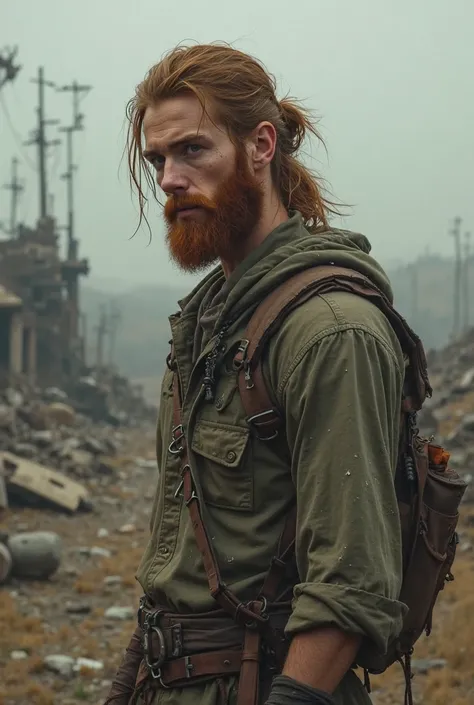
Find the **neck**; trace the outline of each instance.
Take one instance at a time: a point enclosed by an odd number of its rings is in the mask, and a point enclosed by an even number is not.
[[[262,213],[255,227],[235,257],[231,259],[221,260],[221,264],[226,278],[228,278],[238,265],[255,249],[261,244],[274,229],[289,219],[288,213],[277,193],[273,189],[264,200],[262,206]]]

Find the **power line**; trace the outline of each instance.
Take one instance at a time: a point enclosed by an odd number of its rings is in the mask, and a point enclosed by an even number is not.
[[[24,143],[21,137],[18,132],[17,132],[12,119],[6,103],[4,97],[4,92],[0,90],[0,104],[7,121],[10,130],[17,145],[20,154],[23,160],[33,171],[37,171],[37,167],[27,154],[23,150]]]

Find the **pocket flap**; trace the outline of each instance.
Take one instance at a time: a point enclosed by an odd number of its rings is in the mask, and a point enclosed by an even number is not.
[[[192,450],[206,458],[230,468],[238,467],[240,463],[249,439],[249,429],[237,426],[232,426],[214,422],[201,420],[196,425],[193,435],[191,446]]]

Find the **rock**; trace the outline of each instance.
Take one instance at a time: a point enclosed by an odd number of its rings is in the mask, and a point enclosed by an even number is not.
[[[118,532],[122,534],[128,534],[132,533],[136,531],[136,527],[135,525],[130,523],[131,524],[126,524],[122,526],[118,529]]]
[[[94,462],[94,456],[90,453],[86,451],[77,449],[78,450],[72,450],[67,454],[73,464],[78,467],[83,468],[87,468],[92,466]]]
[[[89,437],[84,440],[81,444],[82,449],[95,455],[106,455],[107,451],[105,444],[101,443],[99,440],[89,436]]]
[[[71,657],[63,655],[50,655],[45,657],[44,662],[46,668],[66,678],[70,678],[73,676],[74,672],[75,659]]]
[[[12,431],[15,421],[15,410],[11,407],[6,405],[0,404],[0,428]]]
[[[428,673],[431,670],[438,670],[443,668],[447,666],[447,661],[444,659],[412,659],[412,669],[413,673],[424,674]]]
[[[12,559],[11,554],[8,548],[4,543],[0,543],[0,586],[7,581],[11,573],[12,565]]]
[[[15,577],[35,579],[48,579],[58,568],[61,561],[61,553],[62,545],[60,537],[55,532],[39,532],[23,533],[9,537],[8,546],[12,559],[12,573]]]
[[[49,387],[45,389],[44,394],[45,399],[52,401],[56,401],[63,402],[68,398],[66,393],[62,390],[56,387]]]
[[[5,396],[9,405],[12,407],[17,408],[23,406],[24,402],[24,398],[22,394],[18,391],[12,388],[7,388],[5,391]]]
[[[33,458],[38,455],[38,450],[36,446],[30,443],[16,443],[12,444],[11,449],[13,453],[21,457],[28,458]]]
[[[473,550],[473,547],[471,543],[467,541],[466,541],[462,543],[461,544],[459,547],[460,552],[464,553],[469,552]]]
[[[39,446],[47,446],[53,444],[54,436],[51,430],[37,430],[31,432],[31,439]]]
[[[73,667],[73,672],[79,672],[83,669],[98,671],[103,670],[104,666],[103,662],[86,658],[78,657]]]
[[[109,558],[112,556],[112,552],[108,549],[103,548],[94,546],[90,550],[90,556],[95,557],[100,557]]]
[[[112,606],[106,610],[105,614],[105,618],[111,620],[118,620],[122,621],[134,619],[136,615],[136,610],[129,607]]]
[[[99,466],[96,471],[101,475],[110,476],[115,475],[116,471],[115,467],[111,463],[111,461],[106,459],[107,458],[102,458]]]
[[[154,459],[148,459],[138,458],[134,461],[139,468],[144,469],[156,470],[157,468],[157,461]]]
[[[91,612],[91,607],[88,603],[82,602],[66,602],[65,607],[66,612],[70,614],[87,614]]]
[[[117,575],[112,575],[114,576],[106,576],[103,581],[105,586],[114,586],[121,585],[122,581],[122,577]]]
[[[97,537],[101,539],[103,538],[107,538],[109,535],[109,531],[105,528],[100,528],[97,533]]]
[[[28,654],[26,651],[22,650],[15,650],[10,653],[10,659],[16,661],[23,660],[28,658]]]
[[[70,406],[60,402],[51,403],[47,408],[47,413],[49,418],[58,425],[69,426],[73,426],[76,419],[75,410]]]
[[[466,414],[462,419],[460,426],[464,431],[466,431],[474,433],[474,413],[470,413],[472,414]]]

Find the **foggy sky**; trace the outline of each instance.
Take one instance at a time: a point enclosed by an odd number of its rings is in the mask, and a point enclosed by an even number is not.
[[[36,119],[37,86],[29,81],[43,64],[46,78],[60,85],[76,80],[94,87],[80,105],[85,116],[85,131],[75,136],[77,172],[76,227],[82,255],[90,258],[93,279],[118,279],[134,284],[185,282],[183,277],[170,262],[164,242],[159,205],[152,204],[149,215],[153,231],[151,246],[145,228],[131,240],[138,213],[130,195],[125,165],[118,171],[125,139],[125,105],[150,66],[177,42],[224,40],[259,57],[277,77],[280,98],[287,92],[306,102],[320,117],[320,129],[328,146],[328,158],[322,149],[315,150],[312,164],[327,178],[336,197],[353,205],[351,216],[335,224],[365,233],[373,244],[373,254],[384,262],[390,259],[407,260],[429,248],[432,252],[451,253],[454,242],[446,233],[455,214],[464,217],[463,229],[474,229],[473,169],[474,165],[474,45],[472,38],[474,7],[472,0],[307,0],[291,3],[266,0],[160,2],[156,0],[116,0],[39,0],[35,2],[0,0],[0,46],[18,44],[22,70],[13,84],[7,84],[1,92],[19,138],[26,142]],[[38,214],[38,185],[29,161],[36,165],[36,147],[18,147],[0,104],[0,185],[9,179],[10,159],[17,154],[26,188],[20,206],[21,219],[32,225]],[[65,145],[53,149],[49,162],[50,190],[55,196],[54,212],[61,223],[66,223],[65,184],[59,177],[65,170]],[[71,96],[46,89],[47,116],[69,125],[72,117]],[[0,221],[9,219],[9,191],[0,190]],[[57,127],[48,127],[48,138],[58,138]]]

